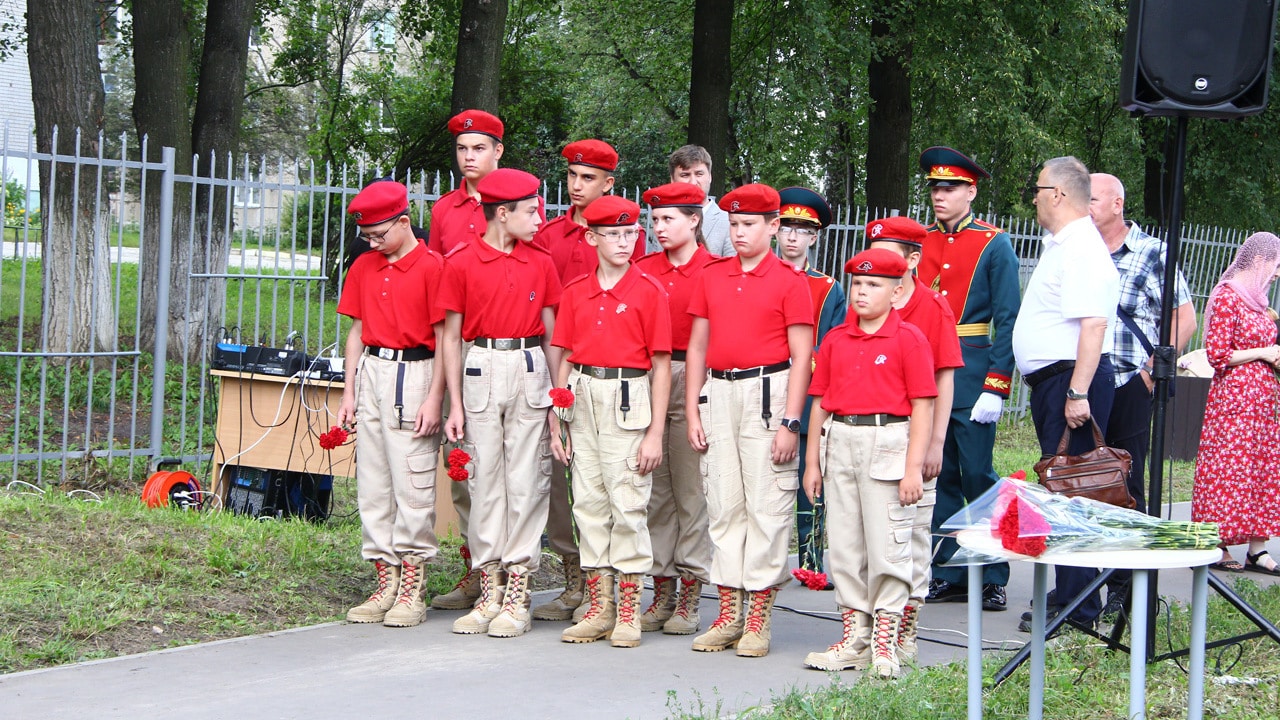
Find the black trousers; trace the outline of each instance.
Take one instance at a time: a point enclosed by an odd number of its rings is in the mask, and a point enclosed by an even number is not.
[[[1128,451],[1132,459],[1132,466],[1127,481],[1129,492],[1137,502],[1136,511],[1147,512],[1147,489],[1145,481],[1145,473],[1148,460],[1152,427],[1153,397],[1139,373],[1117,389],[1105,435],[1108,445]],[[1108,593],[1121,592],[1127,594],[1132,573],[1127,570],[1114,570],[1107,583]]]
[[[1066,393],[1073,372],[1067,371],[1046,379],[1032,388],[1030,399],[1031,412],[1042,454],[1046,457],[1056,454],[1058,445],[1067,428],[1065,414]],[[1109,356],[1103,354],[1088,391],[1090,412],[1106,437],[1115,396],[1114,373]],[[1087,568],[1055,567],[1056,591],[1060,601],[1065,602],[1074,597],[1097,576],[1098,570]],[[1091,426],[1087,424],[1072,431],[1068,446],[1068,454],[1083,454],[1094,447]],[[1072,617],[1078,621],[1090,622],[1100,614],[1102,607],[1099,594],[1095,592],[1080,607]]]

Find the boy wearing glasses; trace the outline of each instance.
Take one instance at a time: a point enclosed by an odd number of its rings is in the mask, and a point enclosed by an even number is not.
[[[686,410],[689,439],[694,450],[707,453],[703,466],[713,557],[710,578],[718,587],[719,615],[707,632],[694,639],[692,650],[712,653],[736,646],[738,656],[763,657],[769,653],[772,609],[778,591],[789,579],[787,556],[799,479],[797,475],[798,434],[811,370],[813,307],[804,275],[769,251],[779,226],[780,197],[775,189],[758,183],[741,186],[720,199],[719,206],[729,214],[730,234],[739,255],[708,263],[695,283],[688,311],[693,317],[686,362]]]
[[[345,386],[337,420],[343,427],[359,426],[356,435],[358,505],[363,535],[362,556],[375,564],[378,586],[368,599],[346,613],[348,622],[365,623],[381,622],[388,627],[415,627],[425,619],[426,607],[422,599],[424,566],[436,555],[435,518],[435,486],[444,380],[435,351],[443,329],[443,314],[437,295],[442,273],[442,259],[415,238],[409,222],[406,186],[394,181],[374,181],[348,204],[361,236],[373,249],[354,260],[336,311],[353,319],[344,352]]]
[[[575,400],[567,412],[568,432],[562,435],[561,417],[550,414],[552,453],[564,464],[572,462],[573,512],[579,531],[588,606],[581,620],[561,634],[563,642],[590,643],[609,635],[613,647],[636,647],[641,643],[641,582],[654,563],[647,519],[653,471],[662,460],[662,443],[671,378],[671,320],[666,292],[656,280],[630,264],[631,255],[639,236],[639,205],[616,196],[604,196],[588,206],[582,215],[589,225],[585,240],[597,251],[598,268],[567,283],[557,314],[553,344],[565,350],[557,369],[556,385],[572,390]],[[614,607],[614,581],[618,599]]]
[[[998,421],[1010,390],[1014,359],[1011,338],[1020,305],[1019,262],[1007,233],[975,217],[971,209],[979,180],[991,176],[968,157],[948,147],[932,147],[923,152],[918,161],[928,184],[936,222],[928,228],[917,273],[922,282],[945,297],[955,316],[965,365],[955,372],[953,403],[941,460],[933,519],[934,530],[967,503],[977,499],[999,479],[991,463]],[[935,554],[926,602],[965,602],[967,598],[967,571],[962,567],[946,567],[957,548],[954,538],[943,538]],[[1007,608],[1005,587],[1009,576],[1009,564],[1002,562],[983,567],[982,603],[985,610],[1002,611]]]
[[[532,241],[550,253],[562,285],[595,270],[598,264],[597,251],[587,240],[587,222],[582,214],[590,204],[611,192],[615,179],[613,173],[620,161],[616,150],[607,143],[596,139],[586,139],[566,144],[561,155],[568,161],[566,181],[570,204],[569,210],[541,227]],[[568,483],[564,482],[565,470],[558,462],[553,468],[550,507],[547,529],[547,539],[551,550],[561,557],[565,584],[564,590],[554,599],[533,608],[533,618],[541,620],[561,621],[581,618],[584,580],[579,551],[574,535]],[[630,259],[635,261],[644,255],[645,239],[641,231]]]
[[[831,211],[825,200],[814,191],[799,187],[788,187],[779,191],[781,204],[778,246],[782,259],[805,273],[813,306],[814,321],[813,334],[813,357],[817,356],[822,340],[831,329],[845,321],[847,309],[846,297],[842,286],[810,265],[810,249],[816,245],[822,229],[831,223]],[[825,546],[825,512],[820,495],[815,505],[801,488],[797,493],[796,517],[798,538],[798,563],[801,568],[816,573],[823,573],[823,550]],[[809,412],[813,398],[806,397],[799,438],[799,477],[803,478],[805,470]],[[828,580],[823,589],[830,590],[834,587]]]

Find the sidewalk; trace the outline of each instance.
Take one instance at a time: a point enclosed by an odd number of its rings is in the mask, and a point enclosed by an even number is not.
[[[185,718],[305,718],[309,720],[342,720],[402,713],[435,719],[493,717],[574,719],[579,718],[666,718],[677,708],[714,717],[731,716],[794,688],[825,686],[832,681],[826,674],[802,667],[803,656],[839,640],[840,630],[832,593],[811,592],[792,582],[780,595],[775,611],[772,649],[767,658],[738,658],[733,652],[695,653],[688,649],[692,638],[646,633],[639,649],[616,649],[604,641],[582,646],[560,643],[559,633],[567,624],[538,622],[529,635],[509,640],[451,634],[450,624],[462,611],[430,611],[426,624],[408,630],[338,623],[0,677],[0,715],[7,720],[67,718]],[[921,620],[921,662],[928,665],[965,661],[966,604],[927,605]],[[984,634],[989,646],[1015,649],[1028,638],[1015,627],[1031,596],[1031,564],[1014,562],[1009,587],[1009,611],[984,614]],[[1163,571],[1158,579],[1162,596],[1189,599],[1191,572]],[[707,594],[701,608],[704,629],[716,614],[716,602]],[[839,680],[853,682],[859,673],[845,672]],[[1175,509],[1175,517],[1187,515],[1186,504]],[[1251,579],[1267,582],[1263,575],[1248,574]]]

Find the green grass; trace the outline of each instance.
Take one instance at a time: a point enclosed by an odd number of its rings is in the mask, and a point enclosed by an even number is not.
[[[171,509],[147,510],[133,494],[107,495],[103,504],[72,500],[54,491],[40,497],[0,493],[0,632],[0,674],[16,671],[337,620],[370,591],[372,579],[368,564],[360,559],[360,528],[354,515],[354,488],[339,482],[334,519],[318,524],[295,520],[264,522],[224,513],[197,513]],[[447,592],[461,567],[455,540],[448,540],[436,562],[438,569],[428,573],[428,593]]]

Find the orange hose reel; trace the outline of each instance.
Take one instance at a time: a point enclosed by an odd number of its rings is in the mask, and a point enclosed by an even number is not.
[[[168,506],[176,493],[200,493],[200,485],[194,476],[188,472],[179,470],[177,471],[160,471],[152,474],[145,483],[142,492],[141,499],[149,508],[164,507]],[[184,498],[178,502],[184,507],[192,506],[199,507],[199,501],[193,498],[189,499]]]

